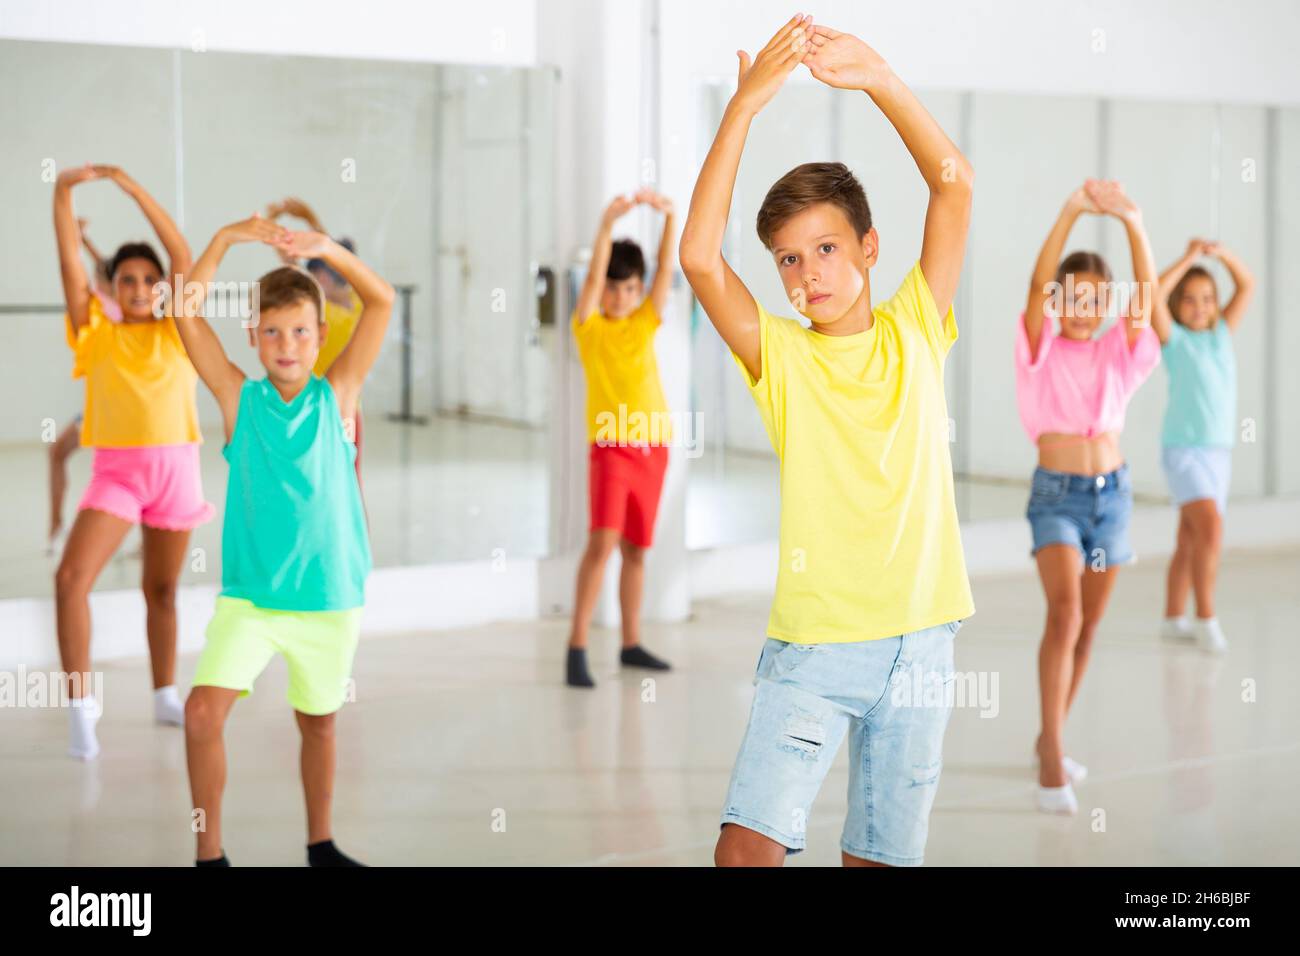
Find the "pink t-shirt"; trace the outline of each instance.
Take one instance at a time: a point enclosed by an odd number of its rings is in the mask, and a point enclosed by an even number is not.
[[[1102,337],[1086,340],[1074,340],[1056,335],[1051,318],[1044,317],[1036,358],[1031,362],[1029,343],[1022,312],[1018,324],[1015,351],[1017,398],[1021,421],[1032,442],[1047,432],[1093,437],[1108,432],[1122,432],[1128,400],[1159,363],[1161,354],[1159,339],[1150,325],[1142,330],[1131,350],[1126,339],[1127,317],[1122,317]]]

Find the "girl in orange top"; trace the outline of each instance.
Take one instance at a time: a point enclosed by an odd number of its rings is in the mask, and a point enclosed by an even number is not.
[[[175,277],[190,270],[190,249],[172,220],[143,188],[118,167],[89,164],[61,172],[54,189],[54,221],[67,314],[67,337],[74,354],[73,376],[87,379],[81,445],[95,448],[92,474],[55,575],[57,631],[62,662],[72,700],[70,754],[81,759],[94,759],[99,749],[94,726],[101,710],[86,684],[90,675],[90,620],[88,596],[94,582],[133,524],[142,524],[143,556],[142,586],[147,608],[147,629],[155,691],[155,719],[179,726],[184,708],[175,687],[176,615],[174,597],[192,528],[212,518],[214,508],[202,498],[198,448],[200,438],[195,401],[197,375],[182,346],[169,308]],[[136,202],[155,230],[171,261],[167,273],[150,245],[132,242],[119,248],[106,267],[122,321],[112,322],[90,284],[79,254],[79,233],[70,194],[74,186],[96,179],[111,179]]]

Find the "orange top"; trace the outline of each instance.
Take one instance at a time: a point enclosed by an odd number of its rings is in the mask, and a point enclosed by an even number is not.
[[[67,340],[74,353],[72,376],[86,379],[84,415],[81,430],[81,445],[97,447],[130,447],[184,444],[202,442],[196,407],[197,374],[186,353],[172,317],[146,322],[111,322],[96,296],[91,296],[87,323],[75,331],[69,317],[65,316]]]

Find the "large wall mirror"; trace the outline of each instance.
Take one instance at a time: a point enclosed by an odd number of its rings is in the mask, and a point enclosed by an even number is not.
[[[5,329],[5,374],[1,377],[0,458],[11,489],[0,508],[0,597],[49,596],[55,559],[45,556],[51,507],[46,493],[51,429],[62,430],[83,405],[83,383],[72,379],[51,217],[52,173],[90,160],[122,166],[172,214],[197,256],[219,226],[289,196],[305,200],[332,236],[351,238],[359,255],[399,289],[399,297],[384,351],[366,387],[363,481],[376,567],[543,555],[548,543],[547,430],[550,403],[549,358],[556,327],[538,278],[555,259],[550,205],[553,72],[546,69],[452,66],[0,40],[0,120],[7,146],[0,154],[0,256],[0,317]],[[73,198],[91,241],[108,255],[125,240],[157,241],[135,204],[109,181],[78,185]],[[191,544],[209,556],[202,571],[187,568],[181,583],[220,583],[220,519],[226,478],[217,408],[200,384],[204,490],[219,517],[196,531]],[[251,281],[278,263],[270,247],[240,246],[227,255],[219,280]],[[97,589],[135,588],[140,580],[137,531],[97,581]],[[69,458],[62,521],[69,527],[91,468],[85,449]],[[229,354],[250,373],[262,373],[236,321],[218,327]]]

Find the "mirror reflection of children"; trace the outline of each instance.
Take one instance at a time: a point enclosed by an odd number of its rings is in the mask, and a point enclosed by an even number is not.
[[[1215,612],[1215,590],[1231,471],[1231,453],[1236,439],[1237,380],[1233,339],[1254,293],[1254,278],[1244,263],[1221,243],[1193,238],[1183,256],[1161,275],[1156,308],[1168,313],[1161,342],[1170,391],[1162,430],[1162,464],[1179,519],[1176,547],[1167,572],[1165,617],[1160,633],[1169,640],[1191,640],[1210,653],[1225,653],[1228,644]],[[1203,257],[1217,257],[1227,269],[1234,283],[1233,295],[1222,309],[1214,276],[1197,262]],[[1184,615],[1190,591],[1195,595],[1196,615],[1194,624]]]
[[[252,328],[265,377],[250,379],[228,359],[214,331],[202,315],[184,315],[177,321],[187,351],[222,412],[229,475],[222,539],[222,586],[185,707],[187,752],[193,807],[204,812],[205,826],[197,835],[196,863],[201,866],[229,866],[223,845],[221,807],[227,765],[222,730],[237,698],[251,694],[254,683],[276,653],[287,659],[290,701],[302,740],[300,764],[307,809],[307,861],[312,866],[360,866],[335,846],[332,834],[332,799],[335,770],[335,716],[347,698],[371,556],[355,468],[351,424],[363,384],[382,347],[393,304],[393,288],[339,243],[318,232],[291,232],[257,215],[221,228],[196,264],[188,282],[206,288],[231,245],[259,241],[272,244],[291,258],[321,258],[356,290],[364,305],[355,332],[323,378],[313,371],[325,333],[322,287],[306,272],[293,266],[280,267],[258,279],[259,310]]]
[[[1073,787],[1085,778],[1087,769],[1064,752],[1065,722],[1089,661],[1092,645],[1121,566],[1136,560],[1128,535],[1132,504],[1131,477],[1118,443],[1130,399],[1160,361],[1161,315],[1151,302],[1156,289],[1155,266],[1140,210],[1116,181],[1089,180],[1069,196],[1040,251],[1032,275],[1026,308],[1017,324],[1014,348],[1018,408],[1025,431],[1037,448],[1038,465],[1032,477],[1027,516],[1032,532],[1032,549],[1048,606],[1038,657],[1042,729],[1034,748],[1039,767],[1038,807],[1042,812],[1072,814],[1078,810]],[[1078,251],[1061,258],[1070,230],[1082,214],[1109,215],[1122,223],[1127,234],[1136,284],[1126,311],[1105,334],[1095,336],[1116,297],[1111,268],[1097,252]]]
[[[571,322],[587,383],[586,419],[589,445],[590,536],[578,569],[573,619],[566,660],[566,684],[576,687],[595,687],[587,662],[588,631],[608,559],[617,546],[622,556],[619,589],[622,634],[621,665],[667,671],[670,665],[641,646],[640,619],[646,552],[651,545],[671,438],[666,406],[653,345],[671,289],[673,269],[674,212],[671,200],[645,187],[632,196],[617,196],[605,209],[593,244],[590,265]],[[646,295],[644,254],[634,241],[611,239],[615,221],[642,203],[664,215],[655,279]]]
[[[74,355],[73,377],[85,377],[86,391],[80,443],[94,449],[91,479],[83,495],[55,575],[57,631],[64,672],[70,674],[89,674],[91,625],[88,595],[102,570],[134,524],[142,526],[142,580],[153,683],[155,720],[179,726],[184,712],[175,684],[176,632],[176,589],[193,528],[213,517],[214,507],[203,499],[199,453],[201,438],[196,407],[196,376],[168,309],[161,319],[155,316],[156,296],[189,269],[190,249],[173,221],[149,193],[118,166],[89,164],[61,172],[54,188],[54,220],[67,313],[67,338]],[[170,258],[167,270],[150,244],[128,243],[119,247],[104,269],[122,318],[113,322],[85,271],[80,252],[82,239],[73,208],[72,189],[95,180],[110,180],[139,205]],[[81,759],[93,759],[100,751],[95,729],[101,705],[83,684],[72,683],[70,754]]]
[[[931,808],[939,786],[957,632],[974,612],[955,506],[943,368],[958,331],[952,307],[963,263],[973,196],[973,170],[949,137],[878,53],[858,38],[795,16],[753,60],[741,52],[738,82],[697,182],[679,248],[683,270],[715,328],[729,347],[757,406],[780,464],[780,566],[750,716],[725,799],[714,860],[720,865],[777,865],[805,847],[813,803],[845,737],[850,746],[849,805],[839,845],[844,866],[919,865],[923,860]],[[909,150],[929,195],[919,256],[891,296],[872,304],[872,276],[881,244],[863,186],[842,163],[807,163],[788,172],[770,188],[758,212],[756,228],[792,304],[812,325],[774,315],[759,303],[723,257],[723,239],[748,127],[801,62],[827,86],[865,92]]]

